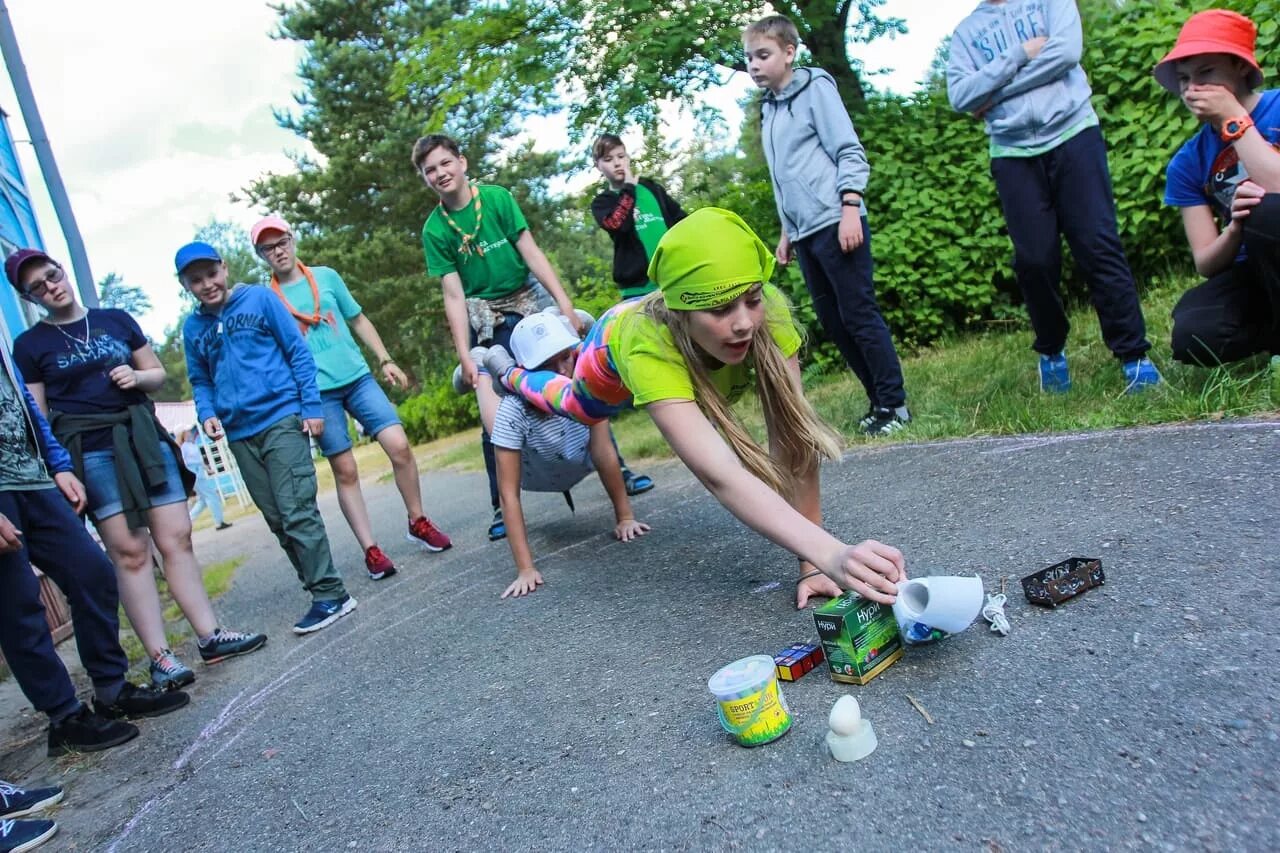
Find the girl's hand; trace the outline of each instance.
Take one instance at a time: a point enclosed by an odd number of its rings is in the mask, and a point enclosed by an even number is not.
[[[520,597],[534,592],[544,582],[541,574],[535,569],[518,571],[516,580],[509,585],[499,598],[503,599],[510,597]]]
[[[637,538],[645,533],[649,532],[651,528],[648,524],[636,521],[635,519],[625,519],[617,522],[613,531],[616,538],[621,541],[627,542]]]
[[[895,601],[897,592],[896,583],[906,579],[905,562],[902,554],[898,549],[874,540],[866,540],[856,545],[844,546],[836,555],[833,566],[820,568],[843,589],[852,590],[864,598],[886,604],[891,604]]]
[[[1242,220],[1247,218],[1253,208],[1260,204],[1266,193],[1262,187],[1251,181],[1247,180],[1239,184],[1236,188],[1231,207],[1231,225],[1238,230],[1242,225]]]
[[[823,597],[834,598],[840,596],[843,590],[830,578],[822,574],[818,574],[797,582],[796,599],[796,606],[798,610],[803,608],[808,604],[810,599],[816,597]],[[802,564],[802,569],[808,569],[808,564]]]
[[[137,375],[133,367],[127,364],[122,364],[112,369],[108,374],[108,378],[119,388],[123,390],[128,390],[138,387],[138,382]]]

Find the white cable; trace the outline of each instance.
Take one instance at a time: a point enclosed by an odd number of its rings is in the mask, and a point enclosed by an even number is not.
[[[1007,637],[1010,630],[1010,623],[1004,612],[1004,606],[1008,600],[1004,593],[996,593],[987,595],[987,601],[981,611],[981,616],[991,624],[991,631]]]

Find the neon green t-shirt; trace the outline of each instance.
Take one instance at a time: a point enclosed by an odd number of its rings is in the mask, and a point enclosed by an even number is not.
[[[515,245],[522,232],[528,229],[527,221],[511,193],[504,188],[491,185],[475,185],[478,189],[481,217],[477,232],[476,197],[461,210],[449,212],[448,216],[462,233],[451,227],[441,206],[437,205],[425,221],[422,236],[428,274],[439,277],[455,271],[461,276],[465,297],[491,299],[508,295],[524,285],[529,275],[529,270]],[[464,234],[476,233],[470,242],[471,250],[464,254],[460,251]]]
[[[632,393],[634,405],[638,407],[664,400],[695,400],[692,379],[667,327],[657,323],[639,309],[639,302],[625,305],[617,318],[617,328],[610,334],[607,343],[622,382]],[[799,351],[802,340],[785,298],[773,285],[764,285],[766,320],[772,337],[787,358]],[[754,384],[754,370],[744,363],[736,365],[725,365],[710,372],[713,383],[731,401]]]
[[[322,391],[343,387],[371,372],[346,322],[362,314],[362,309],[338,273],[331,268],[318,266],[309,268],[316,281],[320,299],[320,324],[310,327],[303,335],[316,363],[318,389]],[[311,313],[315,306],[309,283],[305,278],[281,286],[281,291],[289,304],[301,313]]]

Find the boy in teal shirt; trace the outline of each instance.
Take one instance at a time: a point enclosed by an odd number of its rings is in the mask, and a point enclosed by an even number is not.
[[[437,133],[418,139],[411,156],[415,169],[440,200],[424,222],[422,237],[428,275],[441,276],[446,316],[461,368],[461,384],[473,389],[478,381],[478,368],[470,354],[473,346],[507,345],[515,325],[523,317],[555,304],[580,334],[582,330],[572,304],[549,261],[534,240],[524,216],[511,193],[502,187],[474,183],[466,176],[467,161],[455,139]],[[502,539],[507,535],[500,506],[493,447],[488,432],[482,430],[482,445],[494,515],[489,531],[490,540]]]
[[[327,267],[309,267],[298,261],[292,229],[283,219],[271,215],[253,226],[250,236],[256,252],[272,267],[270,287],[293,315],[315,361],[325,425],[317,443],[333,470],[340,507],[363,551],[368,574],[375,581],[395,574],[397,569],[375,541],[362,491],[346,419],[349,412],[361,425],[365,434],[376,439],[388,456],[408,516],[408,538],[435,552],[451,547],[451,540],[424,515],[418,469],[408,438],[393,406],[375,380],[352,334],[353,330],[378,357],[384,379],[403,389],[409,381],[390,356],[377,331],[336,271]]]

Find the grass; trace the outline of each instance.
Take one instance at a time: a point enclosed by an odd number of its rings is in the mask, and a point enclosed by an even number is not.
[[[1183,280],[1147,289],[1142,296],[1152,357],[1165,377],[1163,385],[1138,395],[1124,395],[1121,367],[1102,342],[1096,315],[1089,305],[1073,309],[1067,350],[1074,388],[1066,395],[1046,395],[1038,392],[1037,357],[1030,349],[1032,335],[1026,320],[1001,324],[990,330],[945,340],[933,346],[903,355],[903,368],[913,419],[910,427],[890,439],[859,436],[856,424],[869,408],[862,385],[844,369],[807,383],[807,392],[818,411],[852,443],[933,440],[977,436],[1091,430],[1138,425],[1224,419],[1263,414],[1280,409],[1280,396],[1273,397],[1265,355],[1209,370],[1174,363],[1169,348],[1172,308],[1185,289],[1196,282]],[[628,462],[671,457],[670,449],[647,416],[632,411],[615,421],[615,433]],[[474,472],[483,468],[476,432],[471,431],[416,448],[424,468],[446,466]],[[741,401],[738,413],[757,436],[763,433],[762,420],[754,398]]]

